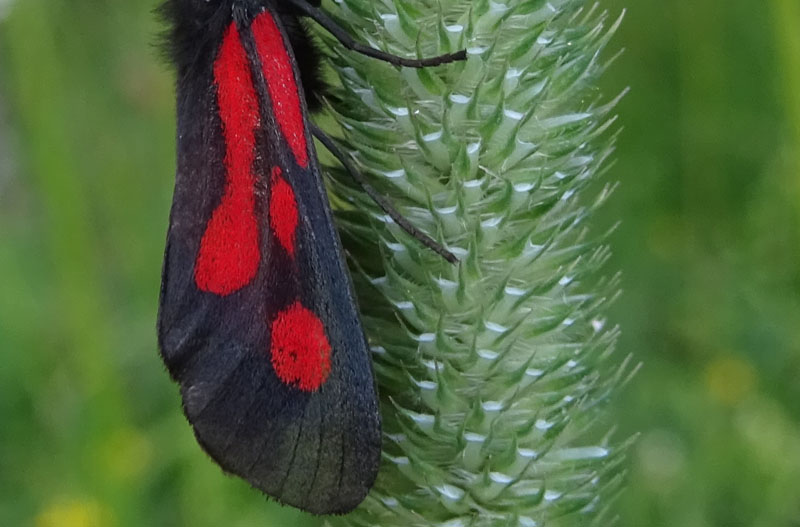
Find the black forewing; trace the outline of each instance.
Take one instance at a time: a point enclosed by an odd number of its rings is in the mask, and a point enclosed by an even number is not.
[[[194,280],[194,267],[205,226],[223,195],[225,180],[225,149],[213,76],[214,54],[197,55],[191,64],[178,64],[178,165],[164,265],[158,328],[161,354],[172,376],[180,383],[186,414],[202,447],[227,471],[237,474],[279,501],[316,513],[340,513],[349,511],[363,499],[374,481],[380,457],[380,422],[370,360],[341,246],[334,227],[307,125],[305,130],[310,162],[306,169],[297,165],[276,122],[249,28],[250,17],[244,14],[237,22],[251,63],[261,107],[261,125],[256,135],[258,152],[254,167],[257,177],[257,211],[262,259],[255,277],[246,287],[224,297],[198,290]],[[320,317],[332,347],[330,376],[316,392],[307,392],[280,382],[271,365],[269,351],[269,321],[295,298]],[[299,221],[294,261],[283,249],[270,228],[267,208],[271,167],[280,166],[296,197]],[[221,42],[224,24],[211,25],[219,34],[205,35],[216,42]],[[308,115],[300,96],[304,119]]]

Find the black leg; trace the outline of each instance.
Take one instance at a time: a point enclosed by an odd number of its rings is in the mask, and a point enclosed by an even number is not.
[[[330,33],[344,46],[349,49],[360,53],[395,65],[420,68],[430,66],[435,66],[466,59],[466,50],[461,50],[457,52],[424,59],[409,59],[387,53],[356,41],[342,28],[322,10],[312,5],[305,0],[289,0],[289,2],[303,13],[314,20]]]
[[[449,262],[454,264],[458,262],[457,258],[440,244],[418,229],[404,217],[379,193],[373,188],[355,168],[346,156],[324,132],[315,125],[310,124],[312,133],[342,164],[348,173],[379,206],[383,210],[404,230],[424,245],[439,254]]]

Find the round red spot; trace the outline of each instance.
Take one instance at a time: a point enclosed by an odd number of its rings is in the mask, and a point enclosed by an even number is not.
[[[298,221],[298,211],[294,193],[292,188],[282,176],[280,167],[273,167],[270,188],[269,210],[270,224],[277,238],[286,251],[293,257],[295,252],[295,234]]]
[[[222,202],[213,213],[201,242],[195,265],[195,282],[200,290],[224,296],[233,293],[248,284],[257,273],[260,260],[260,249],[258,243],[258,226],[253,211],[252,198],[246,197],[239,199],[229,197]]]
[[[271,362],[276,373],[283,383],[296,386],[304,391],[315,391],[324,383],[330,372],[330,358],[331,346],[325,334],[323,325],[319,318],[297,301],[278,314],[271,325]]]

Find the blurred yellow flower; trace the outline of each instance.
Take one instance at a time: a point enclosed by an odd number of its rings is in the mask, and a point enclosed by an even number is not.
[[[60,500],[54,501],[38,514],[34,523],[36,527],[109,527],[116,524],[111,511],[96,500],[90,499]]]

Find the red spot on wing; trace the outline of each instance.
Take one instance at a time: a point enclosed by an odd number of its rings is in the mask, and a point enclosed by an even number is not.
[[[269,211],[270,224],[279,242],[290,255],[294,258],[295,248],[296,230],[298,222],[298,211],[294,191],[287,181],[282,177],[280,167],[273,167],[270,188]]]
[[[252,168],[255,152],[255,130],[259,121],[259,111],[257,95],[252,80],[248,59],[235,24],[231,24],[224,34],[222,45],[214,64],[214,77],[217,88],[217,99],[226,149],[224,161],[226,184],[221,202],[213,212],[204,232],[195,264],[195,282],[201,290],[221,295],[227,295],[247,285],[254,278],[260,259],[258,227],[255,211],[254,177]]]
[[[298,88],[291,63],[281,34],[272,16],[267,10],[255,18],[251,26],[271,101],[273,105],[273,112],[298,164],[305,168],[308,164],[308,156],[303,115],[302,115]]]
[[[276,373],[282,382],[288,385],[294,385],[305,391],[315,391],[324,383],[330,372],[330,358],[331,346],[325,334],[323,324],[313,312],[301,305],[299,301],[295,301],[292,305],[278,313],[271,326],[271,362]]]

